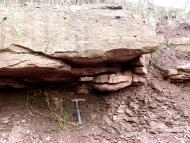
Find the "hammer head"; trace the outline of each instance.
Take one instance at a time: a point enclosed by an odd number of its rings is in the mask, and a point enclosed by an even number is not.
[[[83,100],[83,102],[87,100],[84,99],[73,99],[72,102],[79,103],[77,102],[82,102]]]

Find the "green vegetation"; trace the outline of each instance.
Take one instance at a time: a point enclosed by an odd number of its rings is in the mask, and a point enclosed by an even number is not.
[[[64,100],[64,96],[60,95],[52,95],[52,96],[45,90],[33,90],[28,92],[26,102],[26,106],[29,112],[32,116],[39,115],[47,117],[58,122],[60,128],[64,128],[68,122],[67,113],[67,111],[71,111],[72,107],[73,108],[72,104],[73,106],[72,102],[65,99]]]
[[[66,126],[67,120],[65,116],[62,116],[59,120],[59,125],[62,129]]]

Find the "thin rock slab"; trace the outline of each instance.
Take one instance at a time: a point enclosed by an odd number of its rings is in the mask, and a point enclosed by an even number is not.
[[[105,91],[103,92],[108,91],[116,91],[120,89],[122,89],[130,85],[130,83],[128,82],[124,82],[122,83],[108,84],[94,84],[95,89],[101,91]]]
[[[123,72],[119,72],[110,74],[108,73],[109,74],[104,74],[96,76],[93,81],[95,83],[103,84],[106,83],[111,84],[120,83],[128,81],[131,82],[132,80],[131,81],[132,77],[132,73],[130,71],[127,71]]]
[[[133,85],[144,84],[146,82],[146,78],[141,75],[133,74],[133,78],[132,82],[134,83],[132,83]]]
[[[31,52],[26,49],[22,49],[24,48],[13,46],[15,47],[9,47],[5,49],[0,49],[0,76],[3,77],[39,77],[43,75],[44,76],[48,74],[63,73],[67,73],[71,72],[71,66],[58,60],[49,58],[42,55],[36,54]]]
[[[166,77],[170,79],[170,82],[190,82],[190,64],[188,64],[184,65],[175,67],[177,68],[165,70],[164,75],[164,77]]]
[[[188,64],[176,67],[177,70],[180,71],[186,72],[190,73],[190,63]]]
[[[123,72],[121,72],[113,74],[106,74],[100,75],[94,78],[93,82],[94,84],[95,89],[99,90],[100,91],[115,91],[126,87],[132,84],[132,73],[130,71],[126,71],[122,73]]]

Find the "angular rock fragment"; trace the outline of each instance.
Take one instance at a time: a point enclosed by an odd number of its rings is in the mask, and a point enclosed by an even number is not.
[[[140,74],[144,74],[145,76],[148,72],[148,69],[145,67],[135,67],[131,70],[133,70],[133,73]]]
[[[148,68],[150,61],[150,54],[145,54],[143,55],[142,55],[134,60],[131,61],[132,69],[133,73],[135,74],[134,77],[135,78],[134,81],[135,82],[139,80],[139,83],[144,83],[146,81],[144,77],[146,76],[148,72]]]
[[[141,84],[146,82],[146,78],[141,75],[133,74],[133,80],[132,81],[134,85],[137,84]]]
[[[135,66],[146,67],[148,67],[150,62],[150,54],[146,54],[142,55],[134,60],[132,60],[131,64]]]

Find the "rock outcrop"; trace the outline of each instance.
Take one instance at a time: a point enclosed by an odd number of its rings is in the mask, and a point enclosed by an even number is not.
[[[43,85],[55,83],[62,84],[68,82],[92,82],[96,90],[105,91],[114,91],[128,86],[132,84],[143,83],[146,79],[146,75],[148,71],[149,58],[149,54],[155,51],[158,47],[160,43],[156,36],[154,31],[145,24],[144,20],[121,9],[115,9],[102,5],[86,5],[82,6],[77,6],[77,9],[73,11],[73,8],[65,8],[58,10],[42,7],[38,9],[27,6],[23,8],[13,9],[11,8],[6,11],[0,10],[1,17],[7,17],[1,21],[0,26],[1,31],[0,44],[0,87],[25,87],[35,85]]]
[[[173,69],[169,69],[165,71],[164,75],[165,77],[170,79],[171,82],[190,82],[190,63],[182,66],[177,66],[177,67]]]

